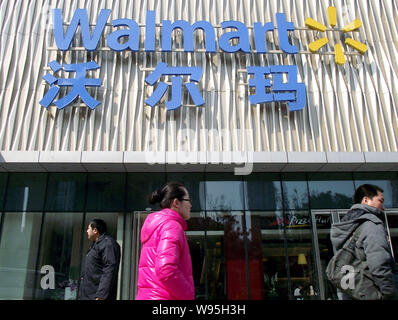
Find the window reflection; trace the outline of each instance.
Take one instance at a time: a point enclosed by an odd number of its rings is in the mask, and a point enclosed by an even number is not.
[[[283,204],[284,209],[296,209],[294,210],[306,209],[309,207],[308,198],[308,192],[307,183],[306,179],[305,174],[287,174],[282,175]]]
[[[311,228],[311,219],[308,211],[290,211],[285,213],[286,217],[286,229],[285,231],[287,243],[287,256],[289,263],[289,275],[291,283],[290,293],[294,295],[294,291],[297,287],[302,286],[302,299],[320,299],[317,277],[316,270],[316,265],[314,259],[315,256],[313,250]]]
[[[216,174],[207,174],[206,177],[205,187],[206,197],[206,210],[223,210],[227,211],[234,210],[244,210],[243,191],[243,183],[240,177],[235,176],[232,174],[224,174],[218,173]]]
[[[138,269],[139,261],[142,244],[140,240],[140,233],[146,218],[153,211],[135,211],[133,215],[132,239],[134,239],[132,245],[132,254],[129,260],[131,263],[131,282],[133,294],[133,299],[136,297],[137,293]]]
[[[39,246],[40,227],[42,218],[42,213],[22,212],[24,213],[11,212],[13,213],[5,213],[0,241],[1,245],[0,250],[0,299],[12,300],[33,299],[35,280],[40,271],[36,269],[36,263]]]
[[[270,212],[246,212],[246,221],[248,233],[247,232],[249,266],[250,288],[250,299],[287,299],[287,281],[281,281],[281,277],[287,278],[286,271],[284,236],[283,228],[284,222],[282,211]]]
[[[340,174],[332,173],[334,174],[326,173],[315,173],[313,174],[309,174],[308,181],[309,187],[311,208],[315,209],[328,208],[337,209],[351,207],[353,194],[355,192],[351,174],[342,173]]]
[[[39,261],[39,268],[45,265],[49,265],[53,267],[55,272],[55,288],[43,290],[40,285],[40,280],[36,285],[36,298],[42,299],[61,300],[75,300],[77,297],[80,263],[81,242],[82,234],[81,230],[83,218],[83,213],[58,213],[46,213],[43,225],[43,231]]]
[[[22,211],[42,211],[45,197],[46,183],[47,175],[40,173],[12,173],[10,175],[6,200],[6,207],[5,211],[11,211],[15,212]]]
[[[3,210],[4,204],[4,197],[6,190],[6,186],[8,174],[6,173],[0,173],[0,206],[1,210]]]
[[[88,173],[87,199],[86,210],[89,211],[120,211],[124,209],[125,195],[125,175],[121,173]]]
[[[127,210],[132,211],[146,210],[148,208],[155,210],[159,209],[158,205],[150,205],[148,201],[148,196],[154,191],[158,188],[162,188],[165,184],[165,174],[163,173],[151,174],[153,173],[128,173],[127,176],[127,205],[126,203]]]
[[[48,193],[46,197],[46,211],[54,211],[75,212],[84,211],[85,195],[86,175],[79,173],[50,173],[48,181]]]
[[[322,273],[322,279],[318,279],[323,281],[322,285],[324,294],[324,298],[328,300],[338,300],[336,288],[327,280],[325,271],[328,263],[334,254],[332,244],[330,238],[330,231],[332,224],[332,216],[331,211],[318,212],[313,212],[315,220],[316,226],[312,227],[316,228],[316,232],[318,240],[319,259],[318,263],[320,267],[316,269]]]
[[[206,212],[206,227],[207,225],[206,237],[207,251],[204,263],[207,274],[208,299],[227,299],[231,300],[238,299],[248,299],[247,291],[245,253],[243,217],[243,212]]]
[[[204,269],[205,253],[206,244],[205,233],[205,216],[204,212],[191,212],[191,218],[187,222],[188,226],[188,230],[186,233],[190,250],[191,257],[192,261],[193,275],[195,288],[195,299],[204,299],[207,297],[206,292],[206,270]]]
[[[282,210],[282,195],[280,179],[278,174],[268,174],[258,173],[256,174],[245,177],[244,187],[245,205],[245,210]]]
[[[391,245],[396,263],[398,263],[398,211],[392,211],[390,212],[386,212],[389,229],[390,237],[391,241]]]
[[[385,208],[398,207],[398,179],[396,173],[365,172],[367,173],[354,173],[354,178],[355,188],[357,188],[361,185],[366,183],[368,184],[372,184],[376,185],[384,190],[383,192],[384,198],[384,204]]]
[[[351,199],[356,187],[364,183],[376,184],[384,189],[385,207],[398,207],[398,181],[396,173],[296,173],[280,174],[258,173],[245,177],[224,173],[115,173],[110,174],[50,173],[12,173],[0,174],[0,203],[2,197],[5,211],[1,216],[0,251],[0,299],[71,299],[75,297],[72,289],[90,243],[86,234],[87,222],[94,217],[103,218],[107,223],[111,234],[122,247],[122,258],[119,276],[119,299],[134,298],[135,287],[136,254],[139,249],[139,231],[141,223],[137,216],[145,217],[148,212],[133,212],[133,208],[148,209],[147,195],[158,187],[162,187],[167,180],[176,180],[185,183],[194,201],[187,234],[192,260],[196,299],[295,299],[296,288],[303,286],[302,299],[336,299],[336,294],[323,273],[332,254],[330,239],[330,213],[335,218],[345,213],[352,203]],[[398,262],[398,213],[395,208],[386,211],[394,257]],[[44,291],[40,287],[40,267],[46,264],[53,265],[56,273],[56,289]],[[316,229],[308,212],[308,207],[330,209],[316,211],[315,217]],[[312,242],[316,230],[318,238],[317,244]],[[319,252],[312,248],[319,244]],[[126,177],[129,185],[125,189]]]

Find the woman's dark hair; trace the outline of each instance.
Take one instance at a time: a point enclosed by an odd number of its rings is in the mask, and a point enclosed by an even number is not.
[[[178,182],[168,182],[162,189],[158,189],[154,191],[150,196],[149,194],[148,200],[150,204],[160,203],[160,207],[163,209],[164,208],[170,208],[171,206],[172,201],[177,198],[177,199],[181,200],[185,195],[186,197],[186,193],[184,185]]]
[[[357,188],[356,192],[355,190],[354,199],[354,203],[357,204],[362,202],[362,200],[365,196],[371,199],[375,196],[377,196],[378,192],[383,192],[383,189],[375,185],[368,184],[364,184]]]
[[[94,218],[90,221],[90,225],[92,229],[96,228],[98,231],[100,235],[101,235],[107,232],[107,226],[104,220],[98,218]]]

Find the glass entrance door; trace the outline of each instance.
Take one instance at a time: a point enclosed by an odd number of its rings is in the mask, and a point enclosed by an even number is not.
[[[339,222],[340,215],[345,213],[348,210],[313,210],[311,213],[313,232],[314,249],[316,265],[316,269],[319,291],[321,300],[336,300],[338,299],[336,290],[327,279],[325,272],[327,265],[333,254],[333,249],[330,237],[330,230],[333,223]]]
[[[396,263],[398,263],[398,210],[396,209],[386,209],[385,212],[388,229],[387,229],[393,257],[394,257]]]
[[[132,240],[130,262],[131,260],[131,266],[130,270],[131,274],[130,285],[130,299],[133,300],[135,299],[137,292],[138,268],[140,255],[141,247],[140,235],[141,229],[146,218],[152,211],[135,211],[133,214],[133,225],[131,235]]]

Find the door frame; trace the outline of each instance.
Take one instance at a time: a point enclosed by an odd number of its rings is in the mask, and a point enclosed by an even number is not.
[[[328,209],[324,209],[320,210],[314,209],[316,210],[311,210],[311,217],[312,227],[313,239],[316,267],[318,282],[318,284],[321,300],[325,300],[325,292],[323,272],[321,264],[320,253],[319,248],[318,233],[315,215],[330,216],[331,218],[331,225],[335,223],[340,221],[339,214],[343,212],[347,212],[349,209],[344,210]]]
[[[140,256],[141,247],[140,234],[142,225],[148,215],[154,211],[133,211],[133,226],[131,235],[132,239],[131,251],[132,249],[131,258],[131,266],[130,271],[131,269],[130,292],[130,299],[134,301],[137,293],[138,269],[139,262]]]

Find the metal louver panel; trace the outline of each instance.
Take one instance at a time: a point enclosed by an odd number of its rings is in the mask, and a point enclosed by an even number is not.
[[[397,2],[392,0],[372,1],[355,0],[337,1],[190,0],[115,1],[5,0],[0,2],[0,151],[203,151],[226,152],[232,151],[333,152],[398,151],[398,43]],[[173,53],[160,52],[149,53],[142,51],[146,10],[155,10],[157,24],[164,20],[209,21],[216,29],[216,40],[224,31],[219,27],[222,21],[237,20],[252,28],[254,22],[273,22],[276,27],[275,13],[285,12],[287,21],[292,21],[297,29],[291,33],[291,42],[298,47],[300,53],[292,55],[280,54],[277,32],[267,34],[267,46],[271,53],[264,54],[248,53],[207,53],[197,49],[192,53],[182,52],[182,37],[176,36],[173,40]],[[140,52],[119,52],[106,50],[106,38],[101,39],[101,47],[92,53],[73,49],[63,53],[56,49],[50,12],[54,8],[62,9],[64,21],[70,23],[76,8],[86,8],[91,22],[95,23],[101,8],[112,9],[108,22],[122,17],[132,19],[141,25]],[[49,71],[48,63],[53,60],[70,63],[94,60],[102,67],[92,75],[101,79],[102,87],[89,92],[102,103],[94,111],[77,103],[59,111],[56,107],[44,108],[38,104],[49,88],[41,77]],[[175,111],[167,111],[164,105],[150,107],[143,102],[154,89],[145,84],[145,79],[161,60],[175,66],[200,66],[204,70],[199,86],[206,105],[201,107],[183,106]],[[272,65],[296,64],[298,68],[298,81],[306,83],[307,105],[302,111],[290,112],[286,103],[250,104],[247,67],[253,65],[264,66]],[[369,50],[363,55],[346,55],[347,61],[343,66],[336,65],[332,55],[308,53],[308,44],[320,36],[317,32],[303,28],[305,19],[309,17],[322,23],[327,24],[327,8],[331,3],[337,8],[337,24],[339,28],[358,17],[364,25],[352,37],[367,44]],[[204,36],[196,35],[196,48],[203,48]],[[82,47],[79,37],[75,37],[73,47]],[[325,35],[332,39],[336,35],[328,30]],[[185,92],[185,104],[193,104]],[[105,36],[112,31],[112,26],[106,26]],[[323,51],[333,51],[333,46],[327,45]]]

